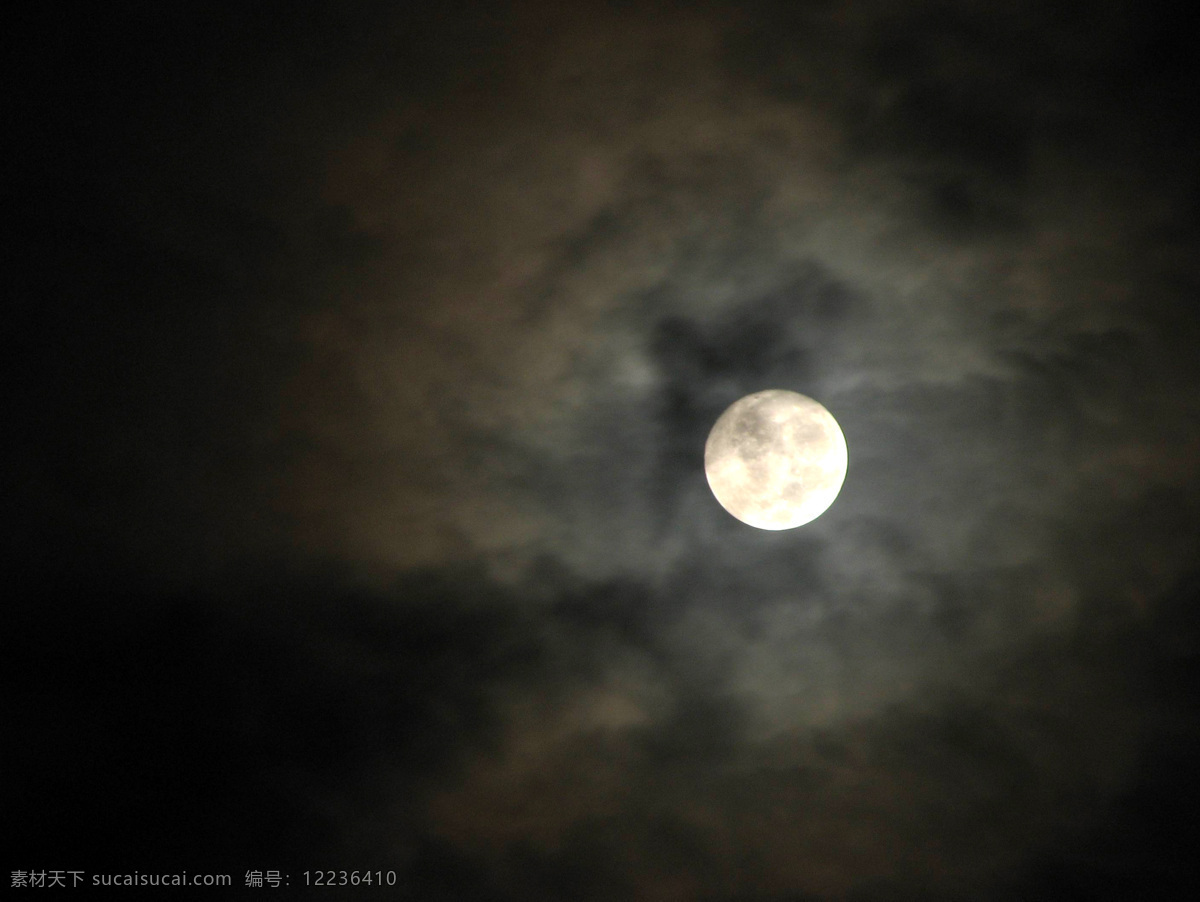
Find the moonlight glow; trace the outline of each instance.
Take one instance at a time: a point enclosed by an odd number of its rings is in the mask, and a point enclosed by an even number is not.
[[[713,494],[727,511],[742,522],[761,529],[780,530],[803,525],[820,516],[836,500],[847,471],[848,456],[845,438],[835,419],[821,404],[806,396],[786,390],[767,390],[744,397],[729,407],[715,422],[705,445],[705,471]]]

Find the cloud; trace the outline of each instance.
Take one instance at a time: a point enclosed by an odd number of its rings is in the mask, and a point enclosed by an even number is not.
[[[95,156],[121,159],[73,202],[79,167],[40,207],[33,189],[19,198],[32,245],[55,248],[45,278],[20,269],[22,363],[32,375],[12,427],[24,522],[19,560],[44,586],[19,607],[13,632],[28,638],[6,665],[27,681],[17,801],[56,800],[28,823],[27,848],[57,840],[81,850],[107,822],[106,847],[173,857],[173,835],[204,837],[214,855],[357,856],[396,868],[413,898],[1001,899],[1129,886],[1110,859],[1154,882],[1154,844],[1187,855],[1149,808],[1171,797],[1150,766],[1186,776],[1193,730],[1197,430],[1194,140],[1167,113],[1193,82],[1170,30],[1117,3],[1094,10],[976,4],[569,5],[499,4],[423,14],[349,10],[290,28],[258,61],[255,18],[240,24],[236,72],[179,93],[214,98],[204,115],[101,141]],[[851,467],[838,503],[803,530],[772,535],[743,528],[715,504],[702,476],[703,439],[715,417],[741,395],[771,386],[806,392],[830,408],[847,434]],[[1122,845],[1122,824],[1156,837]],[[155,104],[140,95],[123,103],[148,116]],[[1133,78],[1158,53],[1165,67]]]

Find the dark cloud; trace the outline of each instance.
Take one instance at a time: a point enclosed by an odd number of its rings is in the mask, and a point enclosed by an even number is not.
[[[149,591],[91,573],[79,581],[45,578],[10,611],[9,623],[22,642],[5,661],[6,681],[22,690],[8,712],[20,737],[9,749],[23,777],[10,786],[11,802],[27,813],[16,855],[41,856],[49,845],[57,855],[101,866],[193,866],[197,857],[303,862],[339,850],[348,836],[360,834],[362,855],[391,855],[361,829],[387,801],[416,809],[419,798],[462,766],[462,753],[495,747],[498,725],[491,696],[505,680],[525,680],[542,665],[540,643],[499,588],[489,588],[470,575],[410,574],[381,595],[319,572],[227,586],[222,590]],[[402,812],[393,822],[401,837],[414,829]]]
[[[367,4],[150,10],[16,23],[23,47],[3,62],[15,103],[3,197],[13,227],[4,356],[14,370],[5,417],[7,595],[2,799],[21,831],[9,868],[226,870],[335,867],[395,869],[399,895],[415,899],[948,900],[1166,898],[1189,870],[1197,756],[1198,336],[1193,36],[1165,5],[1118,3],[535,3]],[[701,468],[707,428],[739,396],[772,386],[810,393],[838,416],[851,451],[839,500],[812,525],[778,534],[744,528],[713,502]]]

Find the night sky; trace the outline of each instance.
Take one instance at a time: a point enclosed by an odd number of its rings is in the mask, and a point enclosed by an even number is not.
[[[44,3],[4,25],[4,327],[3,673],[0,775],[4,870],[285,872],[304,898],[608,902],[1013,902],[1182,899],[1196,872],[1200,768],[1200,41],[1169,3],[969,0],[347,2],[97,5],[90,14]],[[776,533],[745,527],[718,506],[703,477],[703,442],[715,418],[738,397],[770,387],[802,392],[825,404],[844,428],[851,464],[839,500],[811,525]],[[304,869],[393,869],[396,887],[299,891]]]

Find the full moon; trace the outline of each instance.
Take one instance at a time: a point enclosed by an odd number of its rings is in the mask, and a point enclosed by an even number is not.
[[[791,391],[774,389],[753,393],[735,402],[714,423],[705,446],[705,472],[713,494],[726,511],[744,523],[761,529],[785,530],[811,522],[827,510],[836,499],[846,475],[848,460],[847,444],[838,423],[825,407],[807,396]]]

